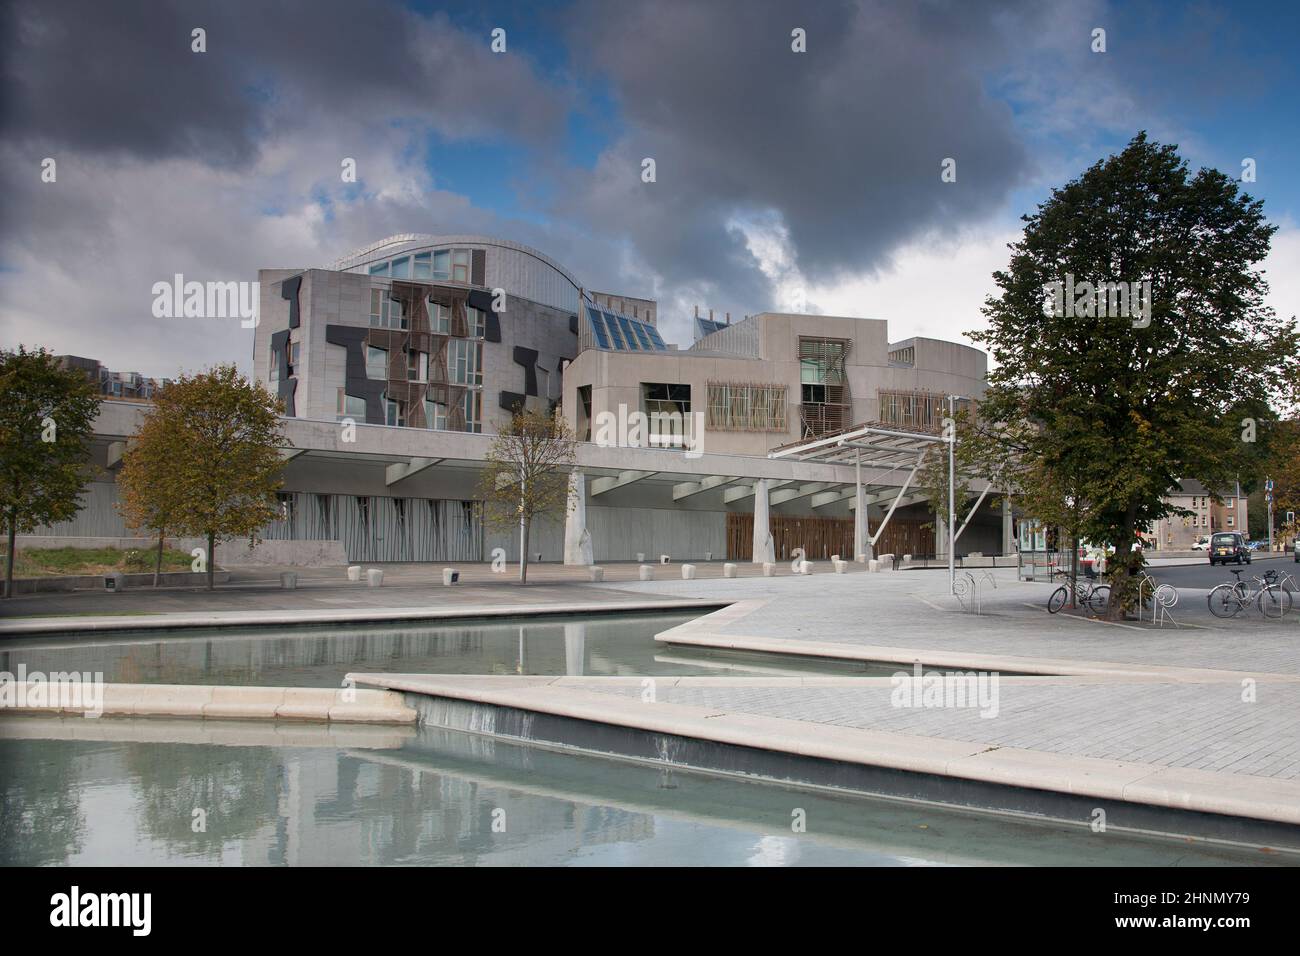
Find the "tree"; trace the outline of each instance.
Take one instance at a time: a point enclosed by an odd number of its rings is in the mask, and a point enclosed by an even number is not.
[[[176,427],[177,417],[163,414],[156,404],[146,415],[143,423],[124,454],[117,481],[119,492],[119,509],[128,527],[134,530],[147,529],[158,538],[153,586],[158,586],[167,531],[175,527],[182,509],[172,469],[173,463],[186,454],[187,428]]]
[[[1110,615],[1117,618],[1129,597],[1129,572],[1142,564],[1141,552],[1133,548],[1139,531],[1165,515],[1181,513],[1165,500],[1178,478],[1195,477],[1211,488],[1230,488],[1239,476],[1254,474],[1267,450],[1246,437],[1245,419],[1253,419],[1251,438],[1268,435],[1272,407],[1294,392],[1300,371],[1300,341],[1295,318],[1279,322],[1263,300],[1268,287],[1257,265],[1266,256],[1275,227],[1264,220],[1261,203],[1239,192],[1238,184],[1218,171],[1202,169],[1193,176],[1172,146],[1155,144],[1140,132],[1121,153],[1099,162],[1050,196],[1026,222],[1006,269],[993,274],[1001,293],[986,300],[987,330],[970,333],[972,339],[987,346],[995,363],[980,409],[981,420],[1010,429],[1023,444],[1018,453],[1038,475],[1067,476],[1089,501],[1079,528],[1089,540],[1114,545]]]
[[[89,440],[100,403],[94,387],[84,373],[60,368],[54,356],[42,349],[28,352],[21,344],[16,351],[0,350],[0,452],[0,510],[8,533],[4,596],[12,596],[17,532],[30,532],[40,525],[69,520],[83,507],[80,496],[89,475]]]
[[[279,515],[274,494],[281,486],[282,448],[286,443],[279,420],[283,406],[262,385],[243,378],[233,365],[222,365],[204,373],[182,377],[156,393],[153,409],[137,437],[134,464],[141,478],[131,486],[132,497],[127,504],[135,516],[156,530],[168,521],[176,534],[200,536],[207,540],[206,566],[208,590],[212,590],[216,547],[219,541],[247,535],[251,546],[258,542],[257,531]]]
[[[575,459],[574,436],[566,421],[557,413],[553,415],[525,411],[516,413],[494,439],[486,456],[486,465],[480,475],[477,495],[484,501],[484,521],[490,529],[501,531],[520,529],[521,541],[519,581],[526,584],[529,538],[534,520],[552,518],[567,514],[569,478]]]

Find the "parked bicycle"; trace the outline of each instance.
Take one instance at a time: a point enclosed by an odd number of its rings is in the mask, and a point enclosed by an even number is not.
[[[1086,577],[1073,582],[1075,602],[1076,606],[1085,608],[1095,614],[1102,613],[1109,602],[1110,587],[1105,585],[1100,586],[1093,584],[1091,579]],[[1071,583],[1068,572],[1057,568],[1053,573],[1053,579],[1066,579],[1064,584],[1056,589],[1048,599],[1048,613],[1056,613],[1064,607],[1069,600]]]
[[[1282,618],[1292,607],[1292,591],[1296,582],[1288,576],[1290,588],[1279,582],[1277,571],[1271,569],[1261,574],[1253,575],[1251,581],[1255,586],[1254,590],[1241,579],[1242,570],[1230,571],[1236,578],[1235,582],[1221,584],[1212,589],[1207,598],[1211,613],[1220,618],[1231,618],[1254,603],[1264,617],[1274,619]]]

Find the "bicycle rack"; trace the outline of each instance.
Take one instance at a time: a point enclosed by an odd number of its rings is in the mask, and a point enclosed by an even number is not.
[[[967,571],[954,581],[954,593],[965,612],[982,616],[982,584],[971,572]],[[981,576],[996,589],[996,581],[991,572],[986,570],[982,572]],[[968,605],[967,597],[971,599]]]
[[[1157,623],[1162,629],[1166,620],[1173,623],[1175,627],[1181,627],[1176,620],[1168,613],[1169,609],[1177,605],[1179,597],[1177,589],[1168,584],[1158,584],[1152,590],[1152,623]],[[1138,613],[1139,622],[1143,621],[1144,607],[1143,592],[1147,582],[1144,578],[1139,580]]]

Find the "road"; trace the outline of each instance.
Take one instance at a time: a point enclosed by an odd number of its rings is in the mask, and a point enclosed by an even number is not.
[[[1194,564],[1150,568],[1151,576],[1162,583],[1167,583],[1180,588],[1196,588],[1209,589],[1220,583],[1230,583],[1235,579],[1230,570],[1243,570],[1242,579],[1248,581],[1252,575],[1261,573],[1270,568],[1281,571],[1289,571],[1300,580],[1300,565],[1296,565],[1291,554],[1276,554],[1269,557],[1257,551],[1250,565],[1238,565],[1234,564],[1210,566],[1207,557]]]

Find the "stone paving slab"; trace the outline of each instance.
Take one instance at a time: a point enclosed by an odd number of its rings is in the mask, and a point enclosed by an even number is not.
[[[1204,685],[1125,684],[1126,696],[1102,682],[1006,678],[1001,681],[998,717],[986,718],[958,708],[903,708],[890,705],[891,680],[871,677],[841,682],[775,678],[729,687],[725,679],[684,677],[655,680],[653,700],[647,700],[642,678],[534,678],[351,674],[359,684],[514,708],[723,743],[1023,787],[1300,824],[1300,755],[1291,725],[1277,720],[1295,708],[1300,688],[1291,683],[1261,686],[1259,704],[1242,704],[1233,683],[1207,694]],[[1116,742],[1118,756],[1099,753],[1107,740]],[[1219,727],[1212,734],[1187,734],[1188,727]],[[1255,745],[1261,739],[1270,761]]]

